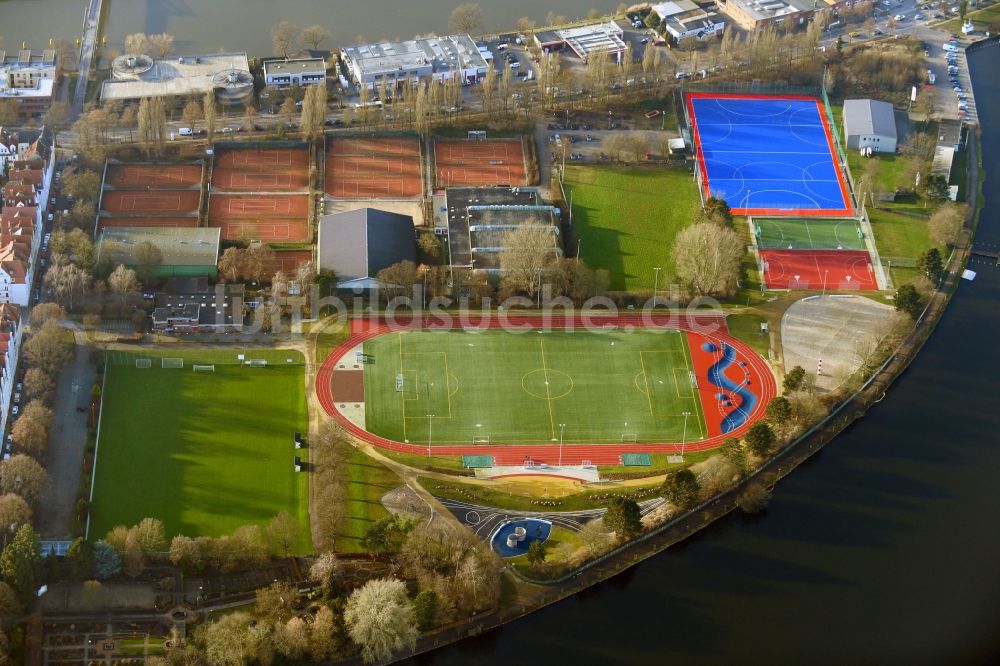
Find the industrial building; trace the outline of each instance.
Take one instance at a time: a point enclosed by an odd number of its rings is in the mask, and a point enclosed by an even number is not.
[[[414,82],[427,77],[440,82],[458,77],[465,84],[475,83],[486,74],[488,66],[487,60],[473,39],[467,34],[431,37],[421,39],[346,47],[341,50],[341,58],[355,84],[373,88],[385,78],[391,85],[406,81]]]
[[[897,137],[894,109],[890,103],[869,99],[857,99],[855,100],[845,100],[843,107],[843,120],[846,145],[848,149],[857,149],[870,146],[876,152],[894,153],[896,151]]]
[[[249,64],[245,51],[213,54],[180,56],[155,60],[146,54],[124,54],[112,61],[112,77],[102,84],[101,102],[116,100],[124,102],[137,102],[143,98],[160,97],[174,98],[175,104],[180,107],[190,99],[200,99],[212,91],[221,103],[228,106],[247,103],[253,96],[253,77],[249,70]]]
[[[565,29],[547,30],[542,30],[535,33],[534,38],[537,45],[544,50],[550,51],[568,48],[581,59],[586,61],[591,53],[602,52],[618,60],[626,51],[626,45],[623,39],[624,31],[614,20],[600,23],[592,24]]]
[[[829,5],[826,1],[813,0],[719,0],[718,4],[723,11],[744,29],[749,30],[756,30],[769,25],[778,25],[787,21],[798,24],[805,22],[817,12],[827,9]]]
[[[53,100],[53,91],[61,73],[56,51],[50,48],[36,53],[28,49],[19,50],[16,54],[9,54],[0,48],[0,101],[13,100],[16,104],[19,116],[23,118],[39,118],[47,111]]]

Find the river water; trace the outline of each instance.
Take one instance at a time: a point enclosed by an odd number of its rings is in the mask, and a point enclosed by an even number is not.
[[[733,514],[688,541],[588,591],[487,635],[418,658],[418,663],[437,666],[534,664],[694,664],[703,663],[830,664],[960,664],[1000,662],[1000,435],[997,331],[1000,327],[1000,269],[981,262],[969,266],[980,273],[976,281],[963,283],[927,346],[882,402],[815,458],[780,483],[766,513],[756,518]],[[1000,78],[990,74],[1000,62],[1000,49],[993,45],[970,55],[976,99],[982,124],[988,198],[978,233],[983,240],[1000,242]]]
[[[137,32],[174,34],[177,53],[213,53],[222,50],[245,50],[252,56],[272,55],[270,30],[275,23],[285,20],[300,26],[319,24],[332,32],[332,38],[320,46],[327,49],[386,38],[411,38],[417,34],[446,33],[450,11],[465,0],[274,0],[105,0],[107,17],[104,33],[109,47],[121,48],[126,35]],[[80,35],[86,0],[0,0],[0,37],[5,38],[0,48],[15,49],[23,40],[36,49],[43,48],[50,38],[71,40]],[[485,14],[484,31],[511,30],[519,17],[526,16],[542,24],[549,11],[572,18],[582,18],[592,7],[606,14],[619,5],[616,0],[479,0]]]

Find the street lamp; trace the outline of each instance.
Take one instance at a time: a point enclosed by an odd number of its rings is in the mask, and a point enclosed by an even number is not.
[[[563,437],[564,429],[566,425],[565,423],[559,423],[560,431],[560,437],[559,460],[559,465],[561,468],[563,461],[563,441],[564,441]]]
[[[684,418],[684,422],[682,434],[682,446],[680,454],[683,459],[684,454],[686,438],[687,419],[692,414],[688,410],[682,413]]]
[[[822,294],[825,298],[825,294],[827,282],[828,269],[824,270],[823,287],[822,292]]]
[[[428,457],[431,458],[432,432],[432,420],[435,414],[429,413],[426,415],[428,419],[428,432],[427,449]]]
[[[658,278],[661,267],[654,267],[654,279],[653,302],[652,306],[655,309],[657,302]]]

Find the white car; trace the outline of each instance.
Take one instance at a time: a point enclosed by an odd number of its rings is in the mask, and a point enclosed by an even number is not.
[[[905,20],[905,15],[901,14],[897,14],[893,17],[896,22]]]

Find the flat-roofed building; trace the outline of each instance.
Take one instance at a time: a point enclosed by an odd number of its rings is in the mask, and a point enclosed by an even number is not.
[[[667,2],[662,2],[653,5],[651,11],[660,18],[662,29],[677,41],[693,37],[697,39],[705,39],[722,34],[725,28],[725,24],[717,12],[704,9],[691,0],[675,0]]]
[[[326,82],[326,62],[321,58],[306,58],[298,59],[264,60],[263,67],[265,85],[274,86],[280,89],[296,86],[302,86]]]
[[[190,99],[201,99],[207,93],[214,92],[218,100],[226,105],[244,104],[253,98],[253,77],[249,70],[249,64],[245,51],[212,54],[179,56],[155,60],[145,54],[125,54],[118,57],[112,62],[112,77],[103,83],[101,91],[101,101],[137,102],[143,98],[158,97],[175,98],[175,104],[180,107]]]
[[[603,52],[612,57],[618,59],[626,52],[626,45],[623,39],[624,31],[614,20],[564,29],[546,30],[536,31],[534,38],[540,48],[550,51],[567,47],[585,62],[593,52]]]
[[[413,40],[344,47],[341,52],[341,58],[355,84],[373,89],[383,78],[392,84],[429,78],[439,81],[449,80],[457,77],[464,84],[476,83],[487,72],[488,64],[476,43],[467,33],[440,37],[431,37]]]
[[[160,331],[186,333],[221,333],[241,331],[244,327],[245,316],[244,312],[245,306],[242,296],[231,294],[220,288],[212,292],[176,293],[157,293],[154,297],[155,306],[152,315],[153,330]]]
[[[24,118],[35,118],[43,116],[53,100],[53,92],[61,73],[60,66],[55,50],[47,49],[37,52],[25,48],[13,54],[0,49],[0,100],[14,100],[20,116]]]
[[[102,230],[98,245],[98,258],[116,266],[120,264],[130,267],[137,267],[139,263],[133,254],[140,243],[149,242],[159,249],[162,255],[162,262],[152,270],[153,276],[163,278],[201,276],[216,278],[221,228],[108,227]]]

